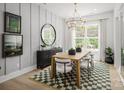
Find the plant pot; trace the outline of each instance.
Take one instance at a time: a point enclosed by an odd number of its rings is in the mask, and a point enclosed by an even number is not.
[[[105,63],[106,62],[110,64],[113,64],[114,62],[112,57],[106,57],[105,59]]]
[[[75,55],[76,53],[76,51],[74,50],[69,50],[68,53],[70,55]]]
[[[76,52],[81,52],[83,50],[80,48],[76,48]]]

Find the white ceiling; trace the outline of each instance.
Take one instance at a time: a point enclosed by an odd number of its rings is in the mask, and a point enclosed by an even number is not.
[[[84,16],[96,14],[105,12],[110,11],[112,11],[114,8],[115,4],[113,3],[79,3],[77,4],[78,14],[79,12],[80,16]],[[42,4],[42,6],[46,7],[48,10],[54,13],[59,16],[64,18],[68,18],[73,16],[74,8],[74,4],[72,3],[48,3],[46,4]]]

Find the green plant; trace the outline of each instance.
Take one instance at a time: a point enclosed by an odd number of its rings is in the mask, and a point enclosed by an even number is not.
[[[41,45],[41,47],[46,47],[46,45]]]
[[[92,38],[90,39],[89,40],[89,41],[92,46],[93,44],[95,48],[98,48],[98,39]]]
[[[76,50],[74,48],[70,48],[69,50]]]
[[[108,47],[104,49],[106,50],[105,51],[106,55],[111,56],[113,56],[113,53],[112,48]]]
[[[76,48],[81,48],[81,45],[77,45]]]
[[[76,47],[81,46],[81,47],[86,46],[86,40],[84,39],[76,39]]]

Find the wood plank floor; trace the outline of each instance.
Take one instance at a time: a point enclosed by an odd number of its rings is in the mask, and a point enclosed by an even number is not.
[[[0,84],[0,90],[52,90],[54,89],[46,85],[36,82],[33,81],[29,79],[30,76],[35,73],[39,71],[40,70],[34,70],[30,72],[15,78],[7,81],[3,83]],[[120,90],[124,89],[124,86],[122,84],[118,74],[114,67],[114,66],[109,64],[110,72],[111,79],[111,83],[112,89],[119,90]]]
[[[12,79],[0,84],[0,90],[14,90],[12,89],[17,90],[50,90],[53,89],[43,84],[36,82],[33,81],[29,79],[30,76],[40,70],[34,70],[30,72],[22,75],[13,79]]]

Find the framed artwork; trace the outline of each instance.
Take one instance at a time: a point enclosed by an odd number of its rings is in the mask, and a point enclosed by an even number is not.
[[[23,53],[23,35],[15,34],[3,34],[2,39],[3,37],[3,41],[1,42],[3,42],[2,46],[3,44],[2,48],[3,54],[2,53],[3,58],[6,57],[16,56],[24,54]]]
[[[16,33],[21,34],[21,16],[13,14],[8,12],[4,12],[4,32],[12,33]]]

